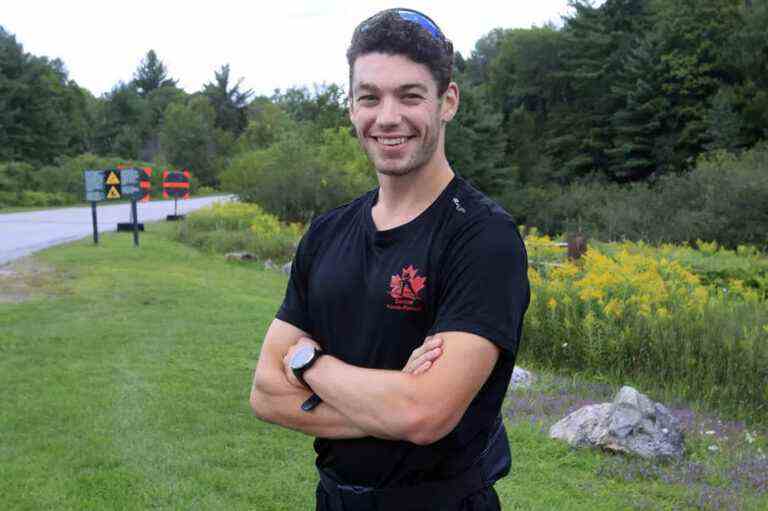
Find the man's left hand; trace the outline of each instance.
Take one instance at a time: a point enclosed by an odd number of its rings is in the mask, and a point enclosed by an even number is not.
[[[291,360],[296,351],[306,346],[317,349],[321,349],[320,345],[312,339],[306,337],[302,337],[293,345],[289,349],[283,359],[284,365],[284,372],[287,380],[291,385],[301,389],[307,390],[307,387],[297,379],[290,365]]]

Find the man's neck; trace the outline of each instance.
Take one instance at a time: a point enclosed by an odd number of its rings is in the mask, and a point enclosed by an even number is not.
[[[453,179],[454,173],[444,157],[436,162],[432,162],[423,168],[412,172],[404,176],[389,176],[379,174],[379,191],[378,200],[372,211],[372,218],[378,230],[388,230],[405,224],[416,218],[432,204]]]

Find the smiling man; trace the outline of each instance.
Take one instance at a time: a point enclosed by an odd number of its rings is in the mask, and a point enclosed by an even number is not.
[[[512,217],[455,174],[445,155],[445,128],[459,108],[459,88],[451,80],[453,48],[436,24],[425,15],[408,9],[387,9],[357,26],[347,55],[350,67],[350,116],[362,147],[377,169],[379,188],[315,219],[299,245],[284,302],[266,334],[254,378],[250,404],[259,418],[315,436],[319,480],[317,510],[482,511],[501,508],[492,484],[508,473],[511,460],[500,409],[513,369],[530,294],[525,249]]]

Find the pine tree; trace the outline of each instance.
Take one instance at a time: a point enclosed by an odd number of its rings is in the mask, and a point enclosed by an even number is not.
[[[614,181],[635,181],[649,177],[658,169],[664,171],[671,158],[671,148],[668,143],[664,143],[668,117],[669,103],[662,90],[665,72],[660,59],[661,48],[657,37],[652,34],[638,40],[634,48],[627,56],[624,66],[610,92],[617,102],[625,103],[623,108],[612,114],[610,120],[612,128],[612,147],[605,152],[608,158],[608,174]]]
[[[240,135],[246,128],[248,121],[247,115],[248,103],[253,94],[252,90],[241,91],[242,77],[234,86],[230,88],[230,67],[228,63],[221,67],[219,71],[215,71],[215,81],[205,84],[202,93],[208,100],[215,111],[215,127],[227,131],[235,135]]]
[[[157,56],[154,50],[150,49],[141,61],[139,66],[134,74],[134,78],[132,84],[137,90],[140,96],[145,97],[153,91],[162,87],[175,87],[178,81],[169,78],[167,68]]]
[[[550,119],[547,149],[562,174],[572,179],[593,173],[606,174],[609,162],[608,152],[611,148],[612,129],[611,116],[621,106],[609,92],[623,65],[624,57],[630,49],[630,41],[645,30],[649,23],[649,0],[608,0],[598,8],[582,1],[570,3],[576,12],[574,16],[567,19],[563,31],[562,49],[560,55],[563,67],[558,78],[567,85],[564,94]]]

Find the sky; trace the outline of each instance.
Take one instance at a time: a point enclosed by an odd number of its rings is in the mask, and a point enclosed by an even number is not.
[[[229,63],[231,80],[243,79],[243,87],[264,95],[271,95],[275,89],[326,83],[345,84],[348,72],[345,53],[355,26],[380,10],[391,7],[407,7],[419,10],[430,16],[465,57],[469,56],[477,40],[495,28],[526,28],[551,22],[561,24],[561,16],[568,13],[567,0],[464,1],[428,0],[404,3],[373,0],[342,1],[336,0],[233,1],[205,2],[166,0],[99,1],[85,0],[56,1],[28,0],[3,0],[0,24],[24,46],[24,50],[35,55],[62,59],[69,73],[69,77],[98,96],[108,91],[120,81],[129,82],[147,50],[154,49],[180,87],[191,93],[214,79],[214,71]]]

